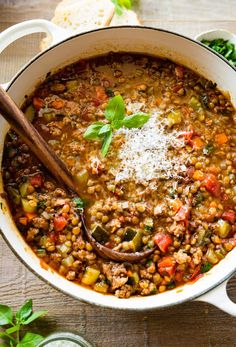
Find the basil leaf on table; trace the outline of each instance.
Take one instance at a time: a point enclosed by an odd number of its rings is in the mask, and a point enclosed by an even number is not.
[[[138,113],[124,118],[123,122],[122,122],[124,126],[130,129],[131,128],[139,128],[141,127],[149,120],[150,116],[146,114],[142,113]]]
[[[43,341],[44,338],[40,335],[28,332],[24,335],[24,336],[22,340],[18,343],[16,347],[37,347],[38,344]]]
[[[25,303],[16,313],[16,317],[17,323],[21,323],[23,322],[31,315],[32,311],[32,299],[31,299],[26,302]]]
[[[12,322],[13,318],[13,313],[10,307],[6,305],[0,305],[0,326],[7,325],[5,324],[10,324]]]

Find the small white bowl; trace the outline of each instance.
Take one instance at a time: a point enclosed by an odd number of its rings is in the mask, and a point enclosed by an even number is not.
[[[210,41],[216,39],[221,38],[225,40],[229,41],[235,45],[236,45],[236,35],[226,30],[222,29],[213,29],[199,34],[193,38],[197,41],[208,40]]]

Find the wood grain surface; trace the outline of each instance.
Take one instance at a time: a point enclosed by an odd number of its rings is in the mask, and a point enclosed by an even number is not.
[[[19,260],[12,252],[0,235],[0,302],[11,305],[15,310],[25,299],[32,298],[36,309],[43,308],[49,311],[47,318],[43,319],[33,326],[34,330],[46,335],[51,332],[59,330],[66,330],[75,331],[83,335],[97,347],[203,347],[207,346],[222,347],[231,347],[236,346],[236,319],[208,304],[192,302],[162,310],[145,313],[137,313],[116,311],[94,307],[79,302],[57,291],[32,274]],[[236,0],[231,0],[140,0],[135,6],[144,24],[175,31],[192,37],[202,31],[215,28],[222,28],[236,32]],[[51,19],[57,0],[0,0],[0,31],[14,24],[28,19],[39,18]],[[40,34],[35,34],[17,41],[4,51],[0,57],[0,83],[8,81],[20,67],[39,51]],[[228,286],[230,296],[236,303],[236,277],[231,279]]]

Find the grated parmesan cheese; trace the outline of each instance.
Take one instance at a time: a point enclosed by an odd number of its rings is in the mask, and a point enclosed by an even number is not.
[[[174,130],[167,132],[167,125],[165,120],[161,119],[161,114],[158,110],[154,110],[148,122],[141,129],[133,129],[122,128],[117,132],[124,134],[125,138],[125,142],[121,147],[118,153],[118,158],[120,161],[115,178],[116,182],[127,181],[133,180],[137,183],[145,184],[154,179],[161,179],[177,178],[186,170],[186,166],[184,164],[184,159],[181,155],[176,158],[171,155],[170,149],[176,148],[181,149],[184,145],[184,138],[180,137],[181,133]]]

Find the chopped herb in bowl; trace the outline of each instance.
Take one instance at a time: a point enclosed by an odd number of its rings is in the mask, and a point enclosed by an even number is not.
[[[217,38],[219,39],[209,40],[202,40],[201,42],[215,51],[220,54],[228,60],[232,65],[236,67],[236,48],[234,44],[228,40],[225,40],[221,38]]]

